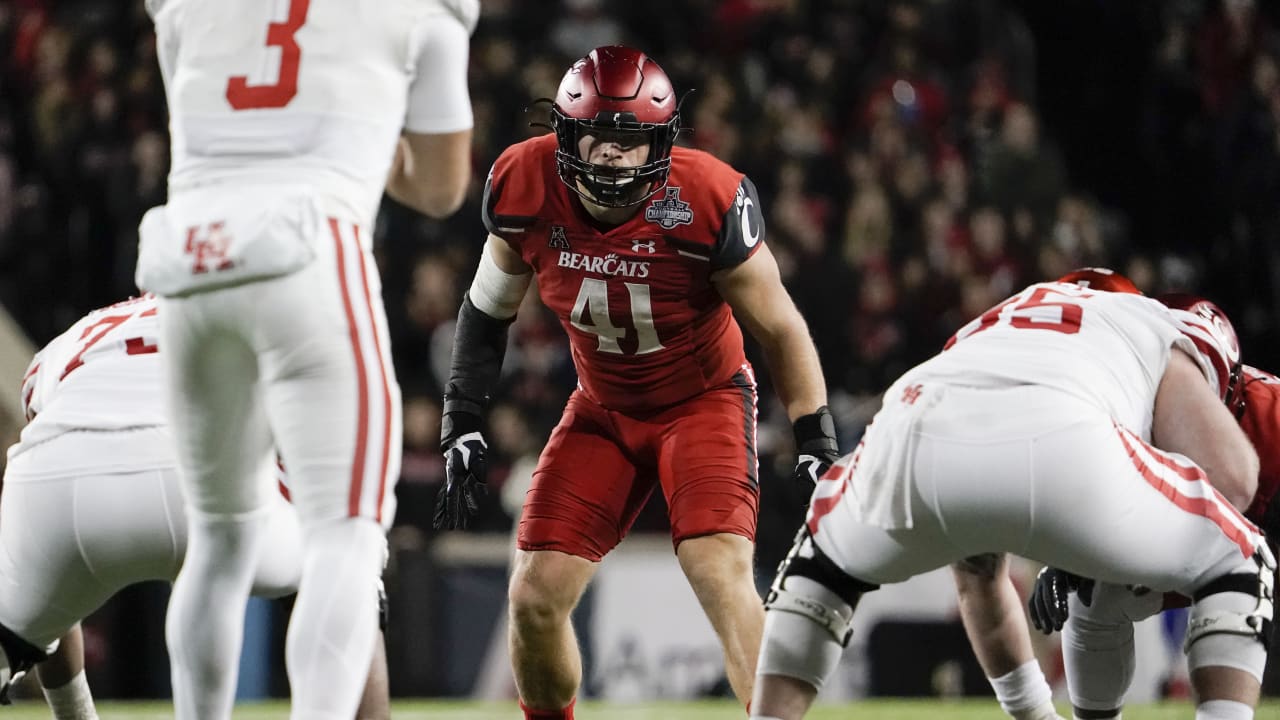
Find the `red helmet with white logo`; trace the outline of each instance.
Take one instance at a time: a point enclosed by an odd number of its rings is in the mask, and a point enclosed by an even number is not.
[[[1243,399],[1241,378],[1242,366],[1238,337],[1231,322],[1220,308],[1209,300],[1186,293],[1166,293],[1156,298],[1174,312],[1183,332],[1195,345],[1200,354],[1209,362],[1216,377],[1217,388],[1221,398],[1234,413],[1239,409]]]
[[[1068,273],[1057,279],[1056,282],[1073,284],[1092,289],[1113,292],[1136,294],[1142,294],[1140,290],[1125,276],[1106,268],[1081,268]]]
[[[556,158],[558,175],[569,188],[591,202],[609,207],[627,207],[644,201],[666,187],[670,170],[672,146],[679,131],[679,105],[669,78],[657,63],[639,50],[622,46],[604,46],[593,50],[573,65],[563,77],[552,104],[551,126],[558,140]],[[637,145],[648,143],[649,153],[645,162],[635,167],[616,167],[591,163],[579,157],[579,138],[594,133],[606,133]]]

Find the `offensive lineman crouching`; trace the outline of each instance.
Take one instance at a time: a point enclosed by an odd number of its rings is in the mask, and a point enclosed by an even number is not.
[[[788,562],[780,569],[769,603],[752,710],[754,720],[794,720],[803,717],[842,651],[860,593],[969,557],[996,552],[1014,552],[1085,576],[1196,595],[1233,576],[1259,578],[1275,565],[1257,528],[1238,514],[1210,483],[1229,485],[1257,474],[1259,461],[1207,379],[1217,374],[1212,362],[1181,329],[1172,312],[1153,299],[1045,282],[1025,289],[960,329],[943,353],[910,371],[890,388],[862,444],[823,477],[814,492],[807,521]],[[1225,644],[1253,654],[1257,638],[1224,634],[1189,646],[1201,720],[1240,718],[1219,708],[1253,708],[1257,683],[1247,672],[1215,663]],[[1152,429],[1180,422],[1197,445],[1174,454],[1152,446]],[[1234,461],[1201,468],[1193,459],[1215,455],[1217,447],[1240,448]]]

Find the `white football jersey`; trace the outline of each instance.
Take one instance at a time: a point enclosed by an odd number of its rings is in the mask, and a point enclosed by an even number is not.
[[[942,353],[909,371],[894,387],[931,379],[975,387],[997,387],[1030,384],[1052,387],[1070,393],[1108,412],[1117,422],[1149,439],[1155,394],[1175,345],[1195,358],[1212,384],[1212,368],[1184,333],[1172,311],[1154,299],[1139,295],[1091,290],[1075,284],[1051,282],[1033,285],[994,307],[959,330]]]
[[[471,128],[472,115],[466,80],[469,30],[437,0],[148,0],[146,5],[155,22],[159,60],[168,98],[172,140],[171,195],[211,184],[310,186],[353,209],[361,223],[371,222],[382,193],[400,129],[426,133],[448,133]]]
[[[79,431],[111,431],[167,425],[160,383],[161,366],[158,354],[157,336],[156,299],[148,295],[93,311],[36,353],[24,376],[22,387],[23,410],[29,422],[20,435],[20,441],[8,450],[11,461],[27,449],[68,432]]]

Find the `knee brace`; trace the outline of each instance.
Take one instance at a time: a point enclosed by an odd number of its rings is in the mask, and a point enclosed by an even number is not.
[[[852,613],[861,594],[879,587],[848,576],[816,546],[806,528],[801,528],[791,551],[781,565],[765,602],[766,616],[765,632],[757,670],[758,674],[776,674],[800,679],[819,689],[838,661],[851,636]]]
[[[1271,637],[1274,611],[1274,581],[1276,562],[1268,549],[1261,546],[1243,571],[1230,573],[1209,582],[1195,592],[1184,648],[1188,655],[1191,668],[1219,665],[1241,669],[1261,678]]]
[[[802,615],[826,629],[842,647],[846,646],[851,636],[852,612],[862,594],[875,590],[878,586],[855,579],[845,573],[818,548],[806,527],[801,527],[792,548],[780,566],[765,603],[765,609]],[[817,594],[823,597],[810,597],[798,592],[799,586],[793,587],[788,582],[793,578],[808,578],[824,591]]]

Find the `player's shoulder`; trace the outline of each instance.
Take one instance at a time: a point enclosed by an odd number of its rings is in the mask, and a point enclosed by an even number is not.
[[[743,174],[724,161],[705,151],[691,148],[675,147],[672,152],[671,184],[699,188],[719,197],[727,196],[731,198],[744,178]]]
[[[734,203],[735,197],[744,184],[745,176],[727,163],[705,151],[689,148],[677,147],[672,150],[672,166],[665,194],[658,195],[660,201],[669,205],[677,201],[688,204],[688,208],[693,214],[695,230],[710,230],[712,235],[717,235],[725,214]],[[701,226],[700,219],[707,224],[706,228]]]
[[[1264,455],[1264,467],[1268,465],[1267,458],[1276,458],[1280,453],[1280,377],[1247,365],[1242,367],[1243,394],[1244,398],[1243,413],[1240,419],[1242,428],[1260,454]]]
[[[483,220],[489,232],[502,237],[508,237],[510,232],[518,232],[526,228],[542,211],[548,193],[556,188],[554,154],[557,146],[554,134],[545,134],[511,145],[502,152],[492,166],[485,184],[483,203]]]
[[[486,206],[502,201],[505,206],[517,201],[523,206],[539,204],[529,202],[531,194],[540,193],[542,187],[554,172],[556,141],[554,135],[546,134],[511,145],[502,152],[493,164],[486,182]],[[519,188],[518,192],[506,193],[505,188],[510,185]]]
[[[138,296],[133,296],[109,305],[91,311],[80,321],[92,323],[98,318],[108,315],[123,315],[145,317],[150,317],[156,315],[158,311],[158,297],[152,293],[145,293]]]
[[[1256,412],[1260,414],[1266,414],[1280,422],[1280,377],[1252,366],[1243,365],[1241,375],[1241,380],[1245,397],[1246,412],[1252,414]]]
[[[555,135],[547,133],[508,146],[499,156],[494,164],[494,174],[503,173],[509,174],[535,171],[539,173],[546,169],[546,164],[554,162],[554,155],[557,145]]]

